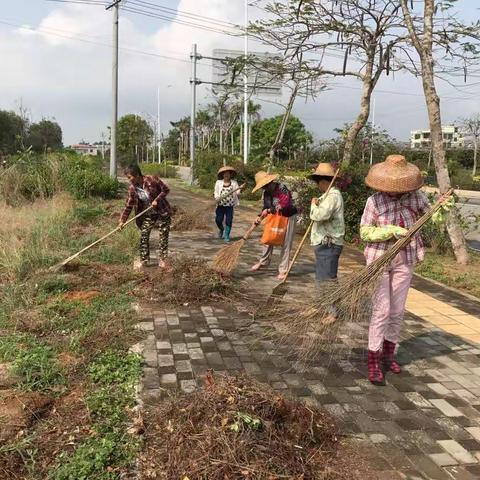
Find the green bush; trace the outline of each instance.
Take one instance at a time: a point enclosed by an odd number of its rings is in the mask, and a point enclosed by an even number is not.
[[[112,198],[116,196],[119,186],[119,182],[105,174],[100,160],[93,157],[86,157],[70,153],[56,153],[43,155],[26,152],[20,155],[9,157],[8,166],[2,173],[0,180],[0,196],[8,205],[17,206],[23,203],[33,201],[38,198],[49,198],[59,191],[66,190],[78,199],[92,197]]]
[[[177,170],[176,166],[172,165],[173,164],[167,162],[167,164],[163,163],[162,164],[154,163],[139,163],[141,170],[144,175],[154,175],[165,178],[177,178]]]
[[[105,174],[99,169],[94,166],[88,165],[86,162],[77,161],[73,162],[67,162],[62,169],[62,178],[65,189],[77,199],[83,199],[91,197],[112,198],[116,197],[119,186],[118,180],[112,178]]]

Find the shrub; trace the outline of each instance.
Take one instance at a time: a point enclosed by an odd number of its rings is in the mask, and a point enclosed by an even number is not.
[[[111,178],[103,172],[101,161],[92,157],[83,157],[76,154],[67,153],[42,155],[26,152],[20,155],[9,158],[9,166],[2,173],[0,180],[0,196],[8,205],[17,206],[23,203],[33,201],[39,198],[46,199],[63,190],[67,191],[78,199],[94,196],[105,198],[115,198],[119,185],[118,181]]]
[[[170,163],[165,164],[165,162],[161,164],[155,163],[140,163],[139,165],[143,174],[148,175],[156,175],[160,177],[167,178],[175,178],[177,175],[177,168]]]
[[[118,180],[111,178],[100,170],[96,165],[92,165],[84,161],[76,159],[73,161],[67,161],[62,166],[62,182],[68,192],[77,199],[82,199],[90,197],[113,198],[116,196],[119,186]]]

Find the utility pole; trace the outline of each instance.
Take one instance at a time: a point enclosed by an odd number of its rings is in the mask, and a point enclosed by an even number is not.
[[[157,90],[157,140],[158,158],[158,162],[160,165],[161,161],[161,137],[160,116],[160,88],[158,85]]]
[[[102,158],[104,161],[105,157],[105,134],[102,130],[101,134],[102,142]]]
[[[243,132],[244,136],[243,141],[243,163],[246,165],[248,162],[249,147],[248,144],[248,135],[249,131],[248,126],[248,77],[247,70],[248,44],[248,0],[245,0],[245,21],[244,44],[244,57],[245,61],[244,70],[244,123]]]
[[[113,8],[113,48],[112,71],[112,118],[111,135],[110,158],[110,176],[116,179],[117,173],[117,133],[118,111],[118,49],[119,27],[119,5],[122,0],[116,0],[105,8],[108,10]]]
[[[197,44],[193,44],[192,47],[191,59],[192,61],[192,77],[190,81],[192,90],[191,107],[190,130],[190,157],[191,179],[192,186],[194,181],[194,177],[195,151],[195,134],[196,100],[196,96],[197,78],[196,74],[197,60],[199,57],[197,54]]]

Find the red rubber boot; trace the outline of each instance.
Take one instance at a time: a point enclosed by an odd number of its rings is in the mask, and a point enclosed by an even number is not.
[[[380,367],[381,350],[375,352],[370,350],[368,352],[368,378],[371,383],[378,386],[382,386],[385,385],[385,381],[383,373]]]
[[[385,371],[389,371],[394,374],[401,374],[401,367],[395,359],[395,350],[396,344],[385,339],[383,345],[383,353],[382,360],[385,370]]]

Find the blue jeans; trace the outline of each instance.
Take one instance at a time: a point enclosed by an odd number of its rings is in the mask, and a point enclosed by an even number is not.
[[[327,245],[322,244],[314,246],[314,250],[316,259],[316,282],[319,283],[330,280],[336,280],[337,276],[339,260],[343,247],[335,244]]]
[[[224,218],[225,220],[225,226],[232,228],[234,210],[234,206],[217,206],[216,211],[216,216],[215,221],[218,228],[222,231],[224,230]]]

